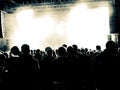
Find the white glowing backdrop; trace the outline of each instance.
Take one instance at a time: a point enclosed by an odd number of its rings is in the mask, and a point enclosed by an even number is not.
[[[89,7],[89,6],[93,6],[93,4],[89,5],[86,3],[79,3],[74,6],[64,10],[65,9],[60,10],[60,7],[57,11],[57,9],[45,10],[47,11],[41,10],[37,10],[30,8],[25,9],[16,11],[14,14],[10,15],[8,14],[7,19],[8,17],[8,26],[10,27],[8,31],[10,31],[10,46],[16,45],[20,47],[21,45],[25,43],[30,45],[31,47],[31,49],[35,49],[39,48],[45,50],[43,49],[47,46],[51,46],[52,48],[56,48],[60,46],[65,43],[68,45],[77,44],[79,48],[83,47],[86,48],[95,49],[96,44],[97,45],[101,45],[103,49],[107,40],[107,34],[109,34],[109,5],[105,3],[105,6],[103,3],[100,5],[96,7]]]

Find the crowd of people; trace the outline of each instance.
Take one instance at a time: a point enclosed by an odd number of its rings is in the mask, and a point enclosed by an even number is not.
[[[50,47],[45,47],[45,51],[39,50],[41,49],[34,50],[30,50],[30,45],[24,43],[21,47],[21,51],[17,46],[13,46],[10,50],[10,53],[1,53],[0,56],[0,89],[3,90],[9,90],[7,89],[15,90],[22,89],[43,90],[98,90],[107,90],[111,89],[114,90],[118,90],[120,82],[119,83],[120,77],[119,79],[120,63],[120,50],[117,46],[116,48],[116,43],[113,41],[107,41],[105,50],[101,50],[101,46],[97,45],[95,50],[90,52],[87,48],[83,49],[79,49],[77,45],[73,44],[72,46],[68,46],[65,44],[61,45],[63,46],[58,47],[58,49],[54,50]]]

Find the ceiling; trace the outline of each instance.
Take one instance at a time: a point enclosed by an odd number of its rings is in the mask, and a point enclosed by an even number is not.
[[[34,4],[45,3],[48,2],[46,3],[57,2],[55,3],[63,2],[63,1],[63,0],[4,0],[0,0],[0,10],[3,10],[8,12],[11,8],[15,8],[20,6],[23,5]],[[64,1],[65,1],[69,1],[68,0],[64,0]],[[71,1],[76,1],[74,0],[70,0]]]
[[[5,12],[10,12],[11,8],[14,9],[12,8],[16,9],[15,8],[20,6],[23,5],[33,4],[36,5],[34,4],[45,3],[55,3],[56,4],[67,3],[81,1],[79,2],[83,1],[81,2],[86,1],[94,1],[92,2],[97,1],[111,1],[109,0],[0,0],[0,10],[7,11]],[[120,0],[111,0],[114,1],[118,1],[116,2],[120,1]]]

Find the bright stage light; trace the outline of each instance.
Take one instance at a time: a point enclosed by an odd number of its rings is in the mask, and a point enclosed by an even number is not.
[[[33,18],[33,10],[31,9],[27,9],[29,10],[23,10],[19,12],[18,12],[16,17],[19,27],[28,27],[28,26],[31,22]]]
[[[13,40],[12,44],[15,45],[19,46],[19,47],[23,44],[25,43],[30,45],[31,47],[31,49],[39,48],[39,47],[42,42],[43,45],[44,39],[46,39],[52,32],[52,30],[54,26],[54,22],[53,18],[49,15],[44,16],[40,18],[37,17],[37,18],[33,16],[33,11],[29,10],[28,11],[26,10],[19,12],[16,17],[18,27],[17,25],[14,29],[14,31],[12,37],[12,42]]]
[[[32,42],[32,38],[31,40],[32,35],[31,32],[31,28],[33,21],[33,10],[31,9],[26,9],[28,10],[24,10],[17,12],[16,17],[17,26],[14,27],[13,35],[11,36],[12,40],[12,44],[15,45],[19,46],[19,48],[22,44],[26,43],[31,44]]]
[[[96,44],[97,45],[101,45],[103,50],[105,48],[105,44],[107,40],[107,34],[109,34],[109,7],[100,7],[92,9],[88,8],[86,4],[81,4],[77,6],[72,9],[69,15],[67,24],[67,28],[68,34],[67,32],[68,38],[71,44],[76,43],[78,46],[86,48],[86,47],[88,48],[95,49]]]
[[[101,45],[102,47],[102,49],[104,49],[106,41],[107,41],[107,34],[109,34],[109,7],[107,6],[102,5],[96,8],[89,8],[86,3],[81,3],[83,4],[76,4],[78,5],[72,8],[71,6],[71,9],[69,13],[68,12],[63,13],[62,9],[61,11],[56,11],[51,9],[49,12],[48,10],[46,14],[44,10],[42,13],[35,15],[37,14],[31,9],[21,11],[15,14],[16,15],[16,19],[17,25],[13,27],[12,26],[13,32],[11,36],[11,42],[12,42],[11,46],[16,45],[20,47],[21,45],[25,43],[30,45],[31,49],[41,48],[40,49],[44,50],[45,47],[50,46],[54,48],[56,48],[65,43],[69,45],[76,44],[80,47],[90,48],[91,49],[95,49],[96,44],[97,45]],[[63,14],[59,14],[58,12],[62,12]],[[63,17],[62,18],[62,19],[59,18]]]

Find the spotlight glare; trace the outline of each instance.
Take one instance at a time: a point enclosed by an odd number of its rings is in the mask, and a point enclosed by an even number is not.
[[[32,11],[23,11],[21,12],[17,15],[17,19],[18,25],[15,29],[14,27],[14,32],[12,36],[12,41],[14,42],[11,42],[15,45],[16,45],[20,46],[25,43],[29,44],[31,47],[31,49],[38,48],[39,48],[40,42],[41,44],[44,40],[44,39],[48,37],[48,34],[49,36],[51,32],[52,33],[51,29],[52,30],[54,26],[54,20],[48,15],[41,18],[39,18],[33,17],[33,15]]]
[[[10,39],[12,43],[11,46],[16,45],[20,47],[21,45],[25,43],[30,45],[31,49],[35,49],[38,48],[43,49],[47,46],[58,47],[63,43],[65,43],[69,45],[76,44],[80,47],[90,48],[91,49],[95,49],[95,45],[101,45],[102,49],[106,48],[105,47],[105,44],[107,40],[107,34],[109,34],[109,7],[107,6],[102,5],[98,7],[93,8],[89,8],[86,3],[81,3],[83,4],[77,4],[77,6],[71,8],[70,12],[63,12],[61,9],[60,11],[52,10],[40,12],[33,12],[33,10],[31,9],[24,10],[14,14],[9,17],[10,18],[11,16],[14,17],[14,15],[16,15],[15,22],[12,22],[16,24],[17,25],[11,25],[13,26],[9,28],[14,31],[11,32],[13,32]],[[56,12],[60,12],[62,14],[60,14]],[[46,12],[50,12],[51,13],[46,13]],[[8,22],[11,23],[11,21]],[[62,16],[62,20],[61,18]]]
[[[107,7],[102,7],[91,9],[86,6],[88,5],[83,4],[81,5],[80,3],[80,5],[73,8],[70,13],[68,19],[67,26],[68,34],[68,38],[71,44],[74,43],[78,44],[79,46],[91,48],[91,49],[95,49],[95,45],[101,45],[104,50],[105,47],[104,46],[107,40],[107,34],[109,34],[109,8]]]
[[[33,17],[33,10],[31,9],[27,10],[23,10],[17,13],[17,14],[16,18],[19,25],[21,27],[28,25],[31,21]]]

